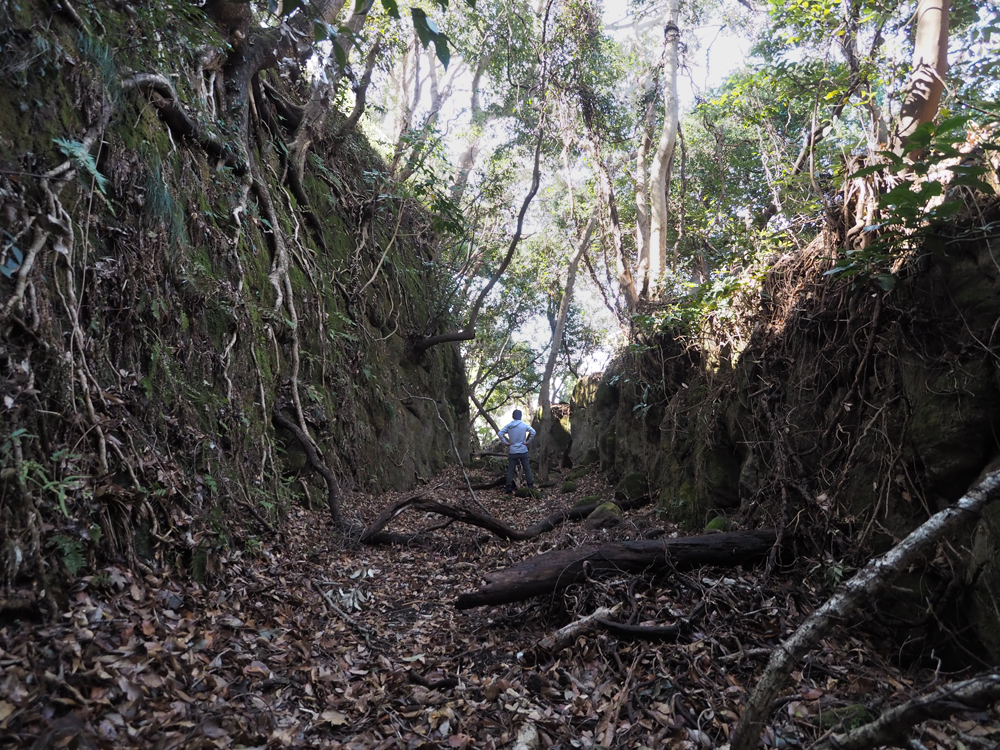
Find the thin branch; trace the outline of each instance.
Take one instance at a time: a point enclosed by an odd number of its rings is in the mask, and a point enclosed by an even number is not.
[[[736,729],[731,746],[732,750],[751,750],[758,746],[761,732],[774,700],[783,688],[788,676],[802,658],[843,619],[850,616],[888,586],[894,577],[930,554],[942,539],[955,539],[968,522],[978,517],[986,505],[1000,497],[1000,470],[989,474],[954,505],[934,515],[885,555],[872,561],[804,622],[773,654]]]
[[[968,680],[944,685],[931,693],[911,700],[884,713],[875,721],[842,734],[825,737],[812,746],[811,750],[867,750],[881,745],[901,746],[914,726],[928,719],[947,719],[958,712],[986,710],[1000,698],[1000,672],[994,671],[981,674]]]

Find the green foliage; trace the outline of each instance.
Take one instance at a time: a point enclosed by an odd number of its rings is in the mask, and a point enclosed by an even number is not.
[[[930,122],[922,124],[906,142],[911,156],[900,156],[890,151],[879,152],[880,160],[849,175],[847,179],[863,178],[882,173],[895,174],[897,183],[879,196],[879,212],[881,221],[863,229],[875,238],[862,249],[848,249],[827,275],[857,276],[861,282],[873,279],[887,291],[895,287],[896,279],[890,268],[901,254],[915,248],[943,222],[951,217],[965,205],[962,194],[954,192],[954,188],[962,187],[990,195],[994,193],[992,186],[981,179],[989,170],[983,165],[961,163],[962,152],[955,146],[955,142],[964,141],[966,129],[973,117],[965,115],[946,119],[936,125]],[[986,143],[987,148],[1000,148],[994,144]]]
[[[448,67],[451,56],[448,36],[440,30],[434,20],[428,16],[426,10],[418,6],[411,6],[410,11],[414,29],[424,48],[433,43],[438,58],[444,67]],[[348,60],[344,49],[337,40],[337,36],[349,36],[353,34],[345,25],[335,29],[327,20],[321,17],[315,17],[311,19],[314,42],[332,41],[333,51],[338,64],[342,69],[347,67]],[[307,15],[312,12],[312,6],[302,0],[268,0],[267,9],[272,16],[283,18],[291,16],[298,11]],[[389,17],[397,21],[401,19],[397,0],[381,0],[381,7]],[[449,0],[433,0],[442,12],[448,10]],[[355,12],[362,11],[366,0],[355,0],[353,7]],[[476,8],[476,0],[466,0],[466,4],[471,8]]]
[[[79,141],[57,138],[53,140],[61,151],[74,162],[74,164],[92,177],[102,195],[106,194],[107,178],[99,172],[96,161],[86,148],[83,143]]]
[[[75,577],[81,568],[85,567],[86,561],[83,555],[83,544],[77,539],[73,539],[63,535],[56,535],[52,540],[61,554],[62,562],[70,574]]]

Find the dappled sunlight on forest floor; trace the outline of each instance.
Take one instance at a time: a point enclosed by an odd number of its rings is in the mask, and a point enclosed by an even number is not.
[[[293,508],[275,538],[242,542],[222,551],[220,574],[206,587],[155,574],[140,577],[122,568],[107,568],[102,576],[81,578],[73,590],[70,611],[57,622],[0,622],[0,745],[24,747],[232,747],[420,748],[723,747],[770,650],[825,598],[804,566],[764,579],[761,570],[701,570],[654,581],[625,574],[573,586],[551,599],[457,612],[454,598],[480,584],[481,574],[551,549],[593,541],[678,533],[659,523],[654,509],[632,514],[616,529],[595,531],[570,523],[529,543],[506,543],[459,523],[435,530],[410,547],[366,547],[332,538],[327,514]],[[854,726],[954,675],[899,669],[880,636],[850,628],[841,630],[808,659],[773,712],[764,740],[768,747],[804,746],[840,722]],[[637,625],[683,625],[677,643],[627,642],[600,629],[589,631],[555,654],[537,651],[538,642],[557,628],[602,607],[622,603],[621,621]],[[507,497],[497,490],[477,492],[478,500],[492,513],[520,529],[588,494],[611,495],[611,488],[587,476],[572,494],[551,487],[541,501]],[[928,749],[994,747],[1000,737],[1000,716],[994,711],[953,722],[923,724],[921,740]],[[369,521],[397,495],[344,497],[345,513]],[[459,503],[469,500],[459,471],[437,477],[433,498]],[[398,532],[440,525],[440,519],[405,513],[388,528]]]

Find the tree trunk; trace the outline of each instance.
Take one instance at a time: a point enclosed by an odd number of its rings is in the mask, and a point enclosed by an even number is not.
[[[650,232],[648,155],[652,142],[652,136],[655,123],[657,82],[653,80],[650,85],[650,89],[646,95],[646,106],[638,145],[635,171],[636,185],[636,246],[639,259],[638,272],[639,295],[644,297],[648,296],[650,284]]]
[[[911,77],[894,139],[894,149],[900,153],[904,150],[906,140],[921,124],[933,120],[939,106],[944,84],[944,75],[947,69],[950,0],[920,0],[918,5]]]
[[[625,251],[613,183],[607,166],[604,162],[598,137],[591,124],[587,121],[586,126],[589,144],[598,184],[598,194],[602,203],[607,207],[610,232],[615,253],[615,262],[620,290],[625,298],[627,308],[631,311],[637,307],[638,299],[634,279]]]
[[[504,604],[552,593],[603,570],[639,572],[643,571],[662,572],[676,568],[690,568],[708,565],[730,567],[753,560],[763,559],[776,541],[775,530],[759,530],[712,534],[683,538],[592,544],[573,549],[554,551],[535,556],[513,566],[485,574],[486,583],[478,591],[461,594],[456,603],[457,608],[466,609],[480,606]]]
[[[650,188],[650,239],[648,276],[650,281],[648,294],[655,297],[658,281],[666,266],[667,231],[669,217],[668,208],[669,172],[675,149],[679,124],[679,107],[677,87],[679,71],[679,44],[680,32],[678,27],[680,0],[669,0],[665,30],[664,71],[664,121],[657,148],[651,167]]]
[[[544,125],[540,121],[533,159],[532,180],[529,190],[523,201],[518,214],[516,228],[508,246],[507,252],[500,265],[480,292],[472,306],[466,326],[460,331],[432,336],[416,343],[413,348],[418,354],[431,347],[442,343],[471,340],[475,338],[479,313],[489,293],[499,280],[512,260],[523,233],[524,219],[531,202],[538,190],[540,182],[540,158],[542,145],[544,138]]]
[[[588,248],[597,217],[596,207],[584,228],[583,235],[578,241],[574,254],[571,259],[567,271],[567,278],[550,345],[548,357],[540,389],[539,400],[542,411],[542,418],[539,433],[539,477],[543,480],[548,479],[548,465],[551,449],[551,427],[552,423],[551,400],[551,386],[554,369],[562,344],[565,326],[572,297],[575,279],[581,258]]]
[[[481,106],[480,97],[481,80],[490,61],[489,55],[484,55],[477,66],[471,84],[470,106],[471,118],[471,132],[470,139],[460,158],[456,174],[455,182],[451,190],[451,197],[456,204],[460,204],[468,183],[469,177],[479,152],[483,129],[486,119]]]

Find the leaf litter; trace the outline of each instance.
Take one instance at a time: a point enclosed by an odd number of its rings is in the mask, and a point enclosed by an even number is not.
[[[597,541],[681,534],[659,522],[655,510],[631,514],[617,528],[595,530],[571,523],[529,542],[504,542],[477,529],[408,513],[393,521],[394,530],[410,532],[436,527],[409,547],[365,547],[336,537],[326,515],[293,507],[275,537],[244,549],[222,549],[216,578],[206,587],[166,571],[142,575],[116,565],[76,580],[68,610],[54,622],[0,620],[0,746],[32,748],[328,748],[348,750],[509,747],[518,750],[586,748],[723,748],[770,653],[828,594],[822,582],[791,568],[765,579],[759,569],[707,569],[655,578],[624,574],[607,576],[523,603],[459,612],[453,605],[458,594],[478,587],[484,573],[546,551]],[[829,731],[851,728],[953,676],[926,667],[900,668],[877,631],[856,626],[842,628],[804,662],[775,706],[762,738],[765,748],[804,748]],[[573,494],[549,490],[540,501],[481,490],[477,499],[494,515],[521,529],[587,495],[613,496],[596,477],[584,477]],[[643,626],[681,625],[676,642],[624,639],[599,628],[581,633],[569,646],[549,653],[534,647],[558,627],[621,603],[620,622]],[[1000,744],[1000,712],[994,710],[921,725],[915,735],[928,750],[987,748]],[[344,497],[347,511],[370,521],[398,495]],[[469,502],[461,475],[452,469],[432,495],[447,503]]]

